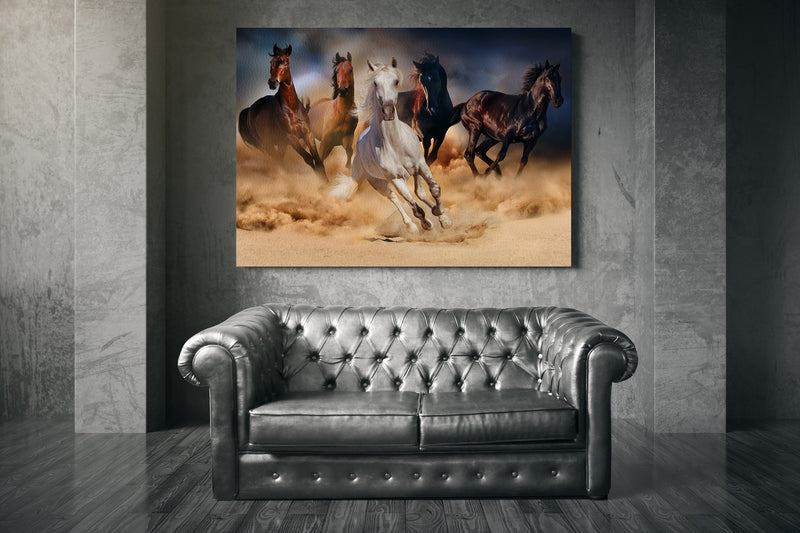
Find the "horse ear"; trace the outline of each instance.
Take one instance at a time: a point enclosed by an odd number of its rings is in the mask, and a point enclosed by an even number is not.
[[[393,68],[397,68],[397,62],[396,58],[392,57],[392,62],[391,64]]]
[[[347,55],[347,60],[348,62],[352,62],[352,59],[351,54],[348,50]]]
[[[274,44],[273,49],[273,55],[277,55],[280,51],[280,50],[277,45],[278,44]]]
[[[371,62],[369,59],[367,61],[370,71],[375,71],[375,67]]]
[[[545,67],[546,69],[551,67],[550,62],[549,64],[549,60],[546,60]]]
[[[434,63],[438,64],[439,62],[439,56],[436,56],[434,60]]]
[[[412,61],[412,62],[416,69],[421,70],[422,66],[422,64],[415,61]]]
[[[343,59],[337,51],[334,59],[334,63],[338,63],[342,61]]]
[[[292,50],[292,46],[290,44],[286,49],[286,54],[287,56],[291,55]]]
[[[560,66],[560,63],[556,65],[553,68],[556,70],[558,70]]]

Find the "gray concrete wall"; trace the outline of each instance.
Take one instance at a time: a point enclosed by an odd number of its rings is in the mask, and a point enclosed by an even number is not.
[[[728,414],[730,419],[797,419],[800,415],[800,358],[796,355],[800,341],[800,219],[797,214],[800,191],[800,50],[800,4],[792,0],[757,2],[736,0],[729,3],[727,14],[728,50],[727,113],[728,117],[727,156],[728,199],[727,212],[728,234]]]
[[[146,13],[144,1],[108,3],[102,0],[77,0],[75,12],[76,140],[75,217],[75,432],[142,432],[146,430],[147,275],[146,250],[147,212],[146,113]]]
[[[631,156],[634,144],[634,2],[457,2],[371,2],[366,10],[361,2],[283,2],[266,4],[241,1],[172,2],[168,4],[167,65],[167,371],[170,376],[168,402],[173,420],[206,418],[206,391],[181,382],[173,364],[183,342],[199,329],[210,326],[243,307],[270,301],[320,304],[450,306],[564,305],[580,308],[637,337],[634,314],[634,219],[635,163]],[[480,26],[571,27],[573,31],[574,98],[573,119],[573,216],[574,268],[417,269],[413,268],[235,268],[235,31],[236,27],[287,26],[354,26]],[[614,416],[637,418],[642,416],[632,380],[615,387]]]
[[[655,156],[655,66],[654,62],[655,46],[655,0],[637,0],[636,5],[635,23],[634,126],[634,174],[635,178],[634,197],[635,203],[634,232],[634,249],[635,319],[636,343],[640,359],[633,383],[636,401],[637,417],[649,430],[654,428],[654,331],[655,327],[654,306],[655,284],[654,276]]]
[[[720,432],[725,430],[726,413],[725,396],[726,339],[725,214],[726,125],[725,106],[725,3],[721,0],[658,0],[655,13],[655,168],[654,387],[654,429],[660,432]]]
[[[0,420],[70,415],[73,407],[73,182],[74,170],[73,147],[73,9],[71,4],[25,0],[4,0],[0,6]]]

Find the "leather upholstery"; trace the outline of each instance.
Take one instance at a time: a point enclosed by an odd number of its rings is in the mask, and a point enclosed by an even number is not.
[[[449,309],[313,307],[269,304],[244,310],[221,324],[197,334],[185,344],[178,363],[181,374],[192,384],[211,387],[212,454],[215,494],[218,498],[252,497],[251,464],[283,460],[295,453],[262,448],[258,454],[250,443],[250,410],[291,395],[322,391],[351,392],[369,398],[368,392],[463,393],[485,393],[488,403],[502,403],[502,393],[525,388],[574,407],[577,427],[573,440],[533,441],[527,447],[530,460],[536,462],[552,453],[577,454],[583,459],[582,494],[602,498],[610,477],[610,383],[628,378],[636,370],[637,358],[633,344],[624,334],[577,310],[548,307],[501,309]],[[453,453],[425,452],[396,459],[414,462],[447,461]],[[292,488],[283,482],[284,495],[299,491],[310,482],[301,476]],[[494,445],[500,455],[524,453],[505,442]],[[552,495],[567,495],[562,485],[553,485]],[[265,426],[259,426],[259,441],[271,431]],[[346,497],[333,489],[324,497]],[[329,455],[320,454],[314,460],[324,461]],[[375,490],[385,491],[387,486],[377,484]]]
[[[320,453],[328,453],[335,449],[349,449],[350,453],[379,450],[386,452],[416,452],[418,448],[418,416],[419,394],[411,392],[372,392],[314,391],[286,394],[277,400],[260,406],[250,411],[250,450],[255,445],[268,450],[310,451]]]
[[[422,397],[420,416],[420,450],[432,450],[441,447],[467,446],[481,444],[523,443],[538,441],[560,441],[576,439],[577,433],[577,411],[567,403],[539,391],[523,390],[501,390],[427,394]]]

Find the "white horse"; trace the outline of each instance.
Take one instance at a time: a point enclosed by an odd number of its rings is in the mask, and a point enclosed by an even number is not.
[[[405,211],[396,193],[389,185],[393,185],[399,195],[411,206],[414,216],[420,220],[423,228],[427,230],[432,228],[431,222],[426,219],[425,211],[413,200],[406,181],[413,176],[415,181],[415,194],[421,201],[429,206],[433,215],[437,216],[442,227],[446,228],[453,225],[440,204],[440,186],[436,183],[426,162],[418,137],[411,127],[396,118],[396,104],[401,73],[396,67],[398,62],[393,57],[391,66],[368,62],[371,77],[366,84],[368,88],[358,110],[359,115],[371,118],[370,126],[361,134],[357,142],[357,150],[352,163],[352,176],[342,176],[338,178],[331,192],[333,196],[349,200],[365,178],[380,193],[390,200],[400,212],[404,223],[409,232],[418,234],[419,230]],[[423,187],[423,180],[427,185],[434,200],[429,199]]]

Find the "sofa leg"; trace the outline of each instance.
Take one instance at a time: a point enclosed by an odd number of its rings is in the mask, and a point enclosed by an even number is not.
[[[588,498],[594,500],[606,500],[608,499],[608,495],[607,494],[605,495],[589,495]]]

